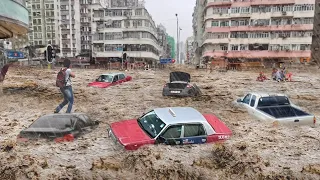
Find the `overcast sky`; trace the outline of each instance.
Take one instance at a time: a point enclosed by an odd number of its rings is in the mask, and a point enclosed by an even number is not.
[[[166,28],[169,35],[174,37],[175,40],[177,36],[177,25],[176,18],[175,14],[178,13],[179,19],[179,26],[180,26],[182,30],[180,35],[181,41],[185,42],[187,37],[192,36],[193,32],[192,27],[192,15],[196,0],[145,0],[147,9],[152,16],[156,24],[163,24]]]

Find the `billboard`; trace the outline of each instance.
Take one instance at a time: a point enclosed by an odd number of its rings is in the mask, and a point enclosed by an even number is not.
[[[7,58],[14,58],[23,59],[24,57],[24,56],[23,52],[18,51],[8,50],[7,53]]]

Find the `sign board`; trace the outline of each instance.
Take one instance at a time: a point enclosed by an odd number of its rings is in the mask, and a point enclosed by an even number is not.
[[[160,64],[168,64],[176,62],[175,61],[175,60],[171,58],[166,58],[168,59],[160,59]]]
[[[19,58],[23,59],[24,57],[24,56],[23,52],[18,51],[14,51],[11,50],[7,51],[7,58]]]

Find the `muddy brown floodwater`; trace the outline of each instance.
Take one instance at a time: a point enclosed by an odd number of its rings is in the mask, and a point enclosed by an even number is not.
[[[102,122],[97,131],[87,134],[73,142],[59,143],[41,141],[25,143],[16,143],[17,134],[39,117],[52,112],[62,99],[57,88],[54,86],[57,70],[49,70],[21,67],[10,69],[2,86],[3,92],[0,96],[0,179],[112,179],[224,179],[320,179],[320,128],[318,124],[315,129],[307,126],[301,127],[274,127],[271,123],[262,123],[252,118],[243,110],[237,107],[234,102],[237,98],[250,91],[257,91],[278,92],[287,94],[293,102],[307,111],[316,115],[320,122],[320,73],[315,69],[302,67],[297,69],[291,69],[297,82],[278,83],[273,81],[255,82],[257,72],[205,72],[183,67],[174,67],[160,71],[130,71],[126,74],[133,76],[133,81],[106,89],[101,89],[86,87],[87,83],[94,80],[100,73],[109,72],[105,70],[90,70],[74,69],[77,77],[73,80],[75,96],[74,111],[87,113],[92,117]],[[148,146],[133,152],[119,150],[107,136],[106,130],[108,123],[138,117],[143,113],[154,108],[169,106],[191,106],[203,113],[214,113],[228,125],[233,132],[232,138],[223,144],[215,144],[180,146]],[[183,70],[192,74],[192,81],[197,83],[205,96],[201,98],[162,98],[162,86],[169,78],[169,71],[177,69]]]

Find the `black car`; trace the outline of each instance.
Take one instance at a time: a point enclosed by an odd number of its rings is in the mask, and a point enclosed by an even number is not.
[[[164,85],[162,95],[165,96],[181,96],[188,97],[199,96],[201,95],[201,91],[200,90],[196,84],[192,84],[190,83],[191,77],[189,73],[183,72],[171,72],[170,75],[170,82]]]
[[[46,115],[41,117],[35,121],[27,128],[21,131],[18,136],[18,140],[25,141],[32,139],[36,139],[43,138],[58,141],[72,141],[76,138],[83,134],[91,131],[99,125],[99,121],[92,121],[87,115],[80,113],[67,113],[65,114],[54,114]]]

